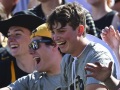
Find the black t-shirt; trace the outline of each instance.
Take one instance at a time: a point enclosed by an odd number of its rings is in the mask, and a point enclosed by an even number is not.
[[[104,29],[107,25],[109,27],[112,23],[114,16],[116,12],[117,11],[112,11],[108,13],[104,16],[98,20],[93,21],[95,22],[95,24],[98,35],[99,38],[101,38],[100,34],[101,34],[102,29]]]
[[[13,78],[11,78],[13,75],[14,74],[16,78],[17,79],[28,74],[29,73],[27,73],[23,71],[18,67],[16,63],[16,59],[9,54],[5,48],[1,48],[0,51],[1,49],[0,54],[0,88],[4,87],[10,84],[11,83],[11,79]],[[15,73],[12,73],[11,68],[12,63],[13,61],[13,66]]]

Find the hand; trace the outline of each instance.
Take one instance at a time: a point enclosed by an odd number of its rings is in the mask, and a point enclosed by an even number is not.
[[[102,40],[106,42],[112,49],[116,51],[116,48],[118,50],[119,49],[120,41],[120,34],[118,30],[115,30],[113,26],[112,25],[109,27],[104,27],[106,28],[102,30],[101,36]]]
[[[91,74],[87,74],[86,76],[88,77],[92,77],[103,82],[105,82],[109,77],[110,79],[112,68],[112,62],[110,62],[108,67],[106,67],[102,66],[99,62],[94,63],[96,64],[91,63],[87,63],[85,69],[86,70],[91,72]]]

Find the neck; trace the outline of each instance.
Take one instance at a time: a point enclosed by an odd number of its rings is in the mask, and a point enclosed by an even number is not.
[[[55,75],[61,74],[60,73],[60,65],[62,58],[61,54],[58,52],[57,54],[57,52],[52,55],[55,55],[51,58],[54,62],[51,66],[50,70],[46,73],[50,76]]]
[[[92,14],[93,20],[97,20],[104,16],[105,15],[109,12],[113,10],[109,8],[107,4],[106,6],[107,3],[103,3],[105,4],[100,4],[96,6],[92,6]]]
[[[35,69],[35,62],[30,54],[26,54],[28,55],[24,55],[22,56],[16,57],[16,62],[19,68],[25,72],[30,73],[32,73]]]
[[[82,38],[82,40],[79,40],[77,44],[76,43],[76,48],[74,48],[74,52],[73,52],[70,54],[74,57],[80,57],[80,56],[83,52],[86,47],[89,43],[89,42],[86,38]],[[79,47],[78,48],[78,46],[79,46]]]
[[[42,8],[43,11],[46,17],[51,13],[51,11],[55,9],[55,7],[56,7],[62,4],[62,0],[48,0],[45,2],[41,2]]]

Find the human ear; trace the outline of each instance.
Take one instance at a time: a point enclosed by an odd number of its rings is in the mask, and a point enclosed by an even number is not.
[[[84,32],[84,26],[83,25],[79,25],[78,30],[78,34],[81,36]]]

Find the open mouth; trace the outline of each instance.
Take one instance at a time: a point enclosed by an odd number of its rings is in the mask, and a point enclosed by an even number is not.
[[[63,45],[67,42],[56,42],[58,46],[59,45]]]
[[[40,58],[38,57],[34,57],[34,60],[36,60],[37,64],[40,62]]]
[[[10,45],[10,48],[13,49],[18,48],[18,45],[14,44],[15,45]]]

